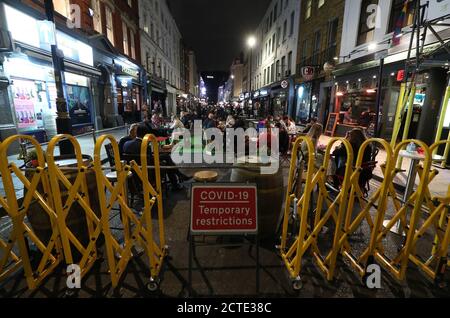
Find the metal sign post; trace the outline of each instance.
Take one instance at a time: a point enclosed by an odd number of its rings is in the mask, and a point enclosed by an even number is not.
[[[244,184],[201,184],[193,185],[191,191],[191,204],[190,225],[188,238],[189,242],[189,266],[188,275],[189,295],[193,295],[192,276],[192,261],[195,256],[196,241],[195,236],[236,236],[243,235],[244,237],[255,236],[256,252],[256,293],[259,294],[259,249],[258,226],[257,199],[257,189],[256,185]],[[206,246],[210,245],[219,246],[218,244],[205,244],[201,246]]]

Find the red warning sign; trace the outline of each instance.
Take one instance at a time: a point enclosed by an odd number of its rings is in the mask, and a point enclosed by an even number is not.
[[[193,185],[191,199],[191,232],[194,234],[224,234],[233,233],[237,234],[252,233],[256,233],[258,228],[257,223],[257,191],[256,186],[246,185]]]

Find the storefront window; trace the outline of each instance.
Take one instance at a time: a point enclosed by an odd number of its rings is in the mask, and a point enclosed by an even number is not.
[[[310,120],[311,108],[311,85],[309,84],[302,84],[304,85],[300,85],[297,89],[297,98],[296,113],[296,117],[297,121],[304,123],[308,122]]]
[[[389,33],[394,31],[397,23],[398,23],[402,13],[402,11],[406,5],[406,16],[400,21],[402,22],[401,26],[402,28],[410,25],[413,23],[414,17],[415,6],[416,2],[414,1],[408,1],[407,3],[403,0],[394,0],[392,6],[389,25]]]
[[[373,40],[376,26],[376,20],[378,12],[378,0],[363,0],[361,6],[359,28],[357,41],[357,45],[365,44]]]

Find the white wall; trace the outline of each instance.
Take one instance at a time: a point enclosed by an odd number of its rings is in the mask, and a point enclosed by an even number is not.
[[[155,71],[158,76],[168,81],[170,85],[177,88],[181,87],[181,59],[180,55],[181,51],[181,35],[175,21],[172,17],[165,1],[161,0],[139,0],[139,7],[141,38],[142,64],[147,67],[147,71],[151,74]],[[147,55],[150,57],[148,65],[146,59]],[[156,63],[153,67],[151,63],[154,59]],[[161,64],[161,68],[157,67]]]
[[[300,0],[290,0],[285,8],[285,1],[273,0],[268,8],[264,17],[255,33],[257,40],[257,44],[253,51],[252,86],[256,89],[266,86],[285,78],[285,74],[281,74],[277,79],[277,73],[281,73],[281,61],[283,56],[287,57],[285,70],[287,70],[289,52],[292,51],[291,70],[291,74],[295,74],[298,40],[300,12]],[[272,25],[267,33],[264,32],[266,21],[270,16],[276,4],[278,8],[278,16],[276,20]],[[274,51],[269,50],[270,54],[265,53],[267,42],[272,39],[274,34],[277,34],[275,47]],[[274,82],[269,75],[269,82],[264,80],[264,71],[265,69],[271,73],[270,68],[273,64],[274,70]],[[295,11],[294,26],[294,30],[292,35],[290,35],[290,25],[291,13]],[[287,20],[286,40],[283,42],[283,25],[285,20]],[[280,60],[280,69],[276,72],[276,61]],[[280,44],[278,47],[278,28],[280,28]]]

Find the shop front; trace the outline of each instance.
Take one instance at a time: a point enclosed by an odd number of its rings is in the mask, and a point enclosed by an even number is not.
[[[150,102],[151,104],[151,111],[156,111],[160,113],[165,117],[169,116],[169,111],[167,105],[168,90],[165,81],[159,78],[151,77],[149,85],[149,90],[151,98]]]
[[[289,78],[276,83],[271,86],[270,97],[269,113],[274,116],[277,117],[277,116],[282,117],[286,115],[292,116],[293,111],[294,97],[294,93],[295,87],[293,78]]]
[[[90,131],[95,128],[95,109],[92,97],[92,84],[102,74],[93,67],[93,51],[90,46],[58,30],[54,33],[47,31],[39,21],[5,4],[5,12],[8,29],[11,33],[16,48],[15,52],[7,53],[3,65],[4,71],[9,81],[10,97],[10,105],[14,123],[19,133],[35,136],[40,142],[45,142],[57,134],[56,119],[56,89],[50,51],[50,43],[55,40],[58,47],[64,54],[65,69],[63,82],[69,114],[72,122],[73,135],[77,135]]]
[[[140,67],[123,58],[119,58],[114,61],[115,69],[116,87],[118,111],[119,115],[121,115],[125,123],[129,124],[142,121],[141,114],[143,102],[143,92],[140,75]]]
[[[254,112],[256,116],[256,118],[263,118],[267,117],[270,113],[270,94],[269,96],[270,87],[266,88],[262,88],[258,90],[253,93],[253,98],[252,102],[254,106]]]
[[[376,60],[351,67],[344,71],[337,70],[335,78],[334,94],[335,94],[334,108],[333,112],[337,118],[335,135],[344,136],[350,130],[357,128],[363,129],[368,136],[377,136],[389,140],[392,136],[396,112],[402,84],[406,75],[404,68],[406,62],[400,61],[383,65],[382,71],[380,74],[380,61]],[[427,89],[426,81],[429,76],[425,69],[417,74],[415,83],[416,93],[413,104],[413,115],[408,137],[413,138],[417,136],[417,131],[420,121],[423,104]],[[377,105],[378,92],[380,95],[380,106]],[[381,91],[379,92],[378,85],[381,82]],[[381,73],[381,81],[379,79]]]

